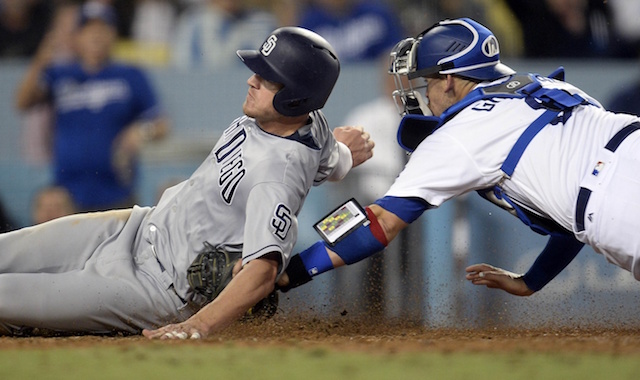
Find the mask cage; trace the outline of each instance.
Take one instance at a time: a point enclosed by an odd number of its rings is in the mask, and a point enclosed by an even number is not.
[[[426,93],[426,82],[421,78],[410,80],[408,75],[416,70],[416,54],[420,39],[408,38],[397,43],[390,53],[390,63],[389,74],[393,75],[396,89],[392,94],[397,109],[400,115],[413,114],[431,116],[432,114],[428,106],[428,100],[421,94]]]

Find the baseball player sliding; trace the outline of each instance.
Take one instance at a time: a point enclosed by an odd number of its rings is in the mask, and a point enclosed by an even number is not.
[[[39,225],[0,235],[0,334],[34,334],[39,332],[88,333],[143,333],[150,338],[199,338],[220,330],[273,293],[275,283],[288,264],[297,235],[297,216],[310,188],[327,180],[339,180],[353,167],[371,157],[374,144],[360,128],[340,127],[331,132],[321,111],[339,75],[339,61],[331,46],[319,35],[302,28],[286,27],[275,30],[258,51],[238,51],[238,57],[255,73],[247,81],[249,88],[243,107],[244,115],[231,123],[206,159],[188,180],[166,190],[156,206],[68,216]],[[241,264],[235,266],[236,276],[230,279],[236,257]]]
[[[640,281],[640,133],[640,119],[636,116],[608,112],[594,99],[564,80],[562,68],[547,77],[535,74],[518,74],[500,62],[498,41],[490,30],[468,18],[440,21],[416,37],[400,41],[392,51],[390,73],[397,78],[397,90],[393,93],[405,114],[399,128],[399,144],[412,153],[408,164],[384,196],[363,210],[352,200],[337,209],[316,226],[325,238],[293,258],[281,283],[283,291],[301,284],[316,275],[341,265],[354,263],[382,250],[399,232],[423,213],[454,197],[473,191],[513,214],[537,232],[549,236],[548,243],[530,269],[523,276],[484,264],[470,265],[466,278],[474,284],[502,289],[515,295],[526,296],[540,290],[570,263],[586,243],[609,261],[629,271]]]

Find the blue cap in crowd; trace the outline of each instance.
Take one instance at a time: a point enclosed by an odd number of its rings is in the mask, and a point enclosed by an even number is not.
[[[101,2],[93,1],[89,1],[82,6],[80,10],[79,25],[84,26],[88,22],[92,20],[100,20],[113,27],[117,27],[117,19],[116,14],[113,8],[109,5]]]

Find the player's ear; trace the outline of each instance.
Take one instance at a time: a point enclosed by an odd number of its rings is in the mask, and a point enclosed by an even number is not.
[[[455,84],[455,79],[453,75],[449,74],[447,74],[444,79],[445,79],[446,83],[445,88],[445,92],[449,92],[454,90]]]

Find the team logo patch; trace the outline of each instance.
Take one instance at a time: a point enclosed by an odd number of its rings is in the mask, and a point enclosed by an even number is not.
[[[497,38],[495,36],[491,35],[485,39],[482,45],[482,51],[485,56],[489,57],[493,57],[499,54],[499,46]]]
[[[284,241],[289,231],[292,223],[291,210],[285,205],[281,203],[276,206],[274,211],[274,215],[271,221],[271,225],[275,228],[273,233],[280,239]]]
[[[276,46],[277,38],[275,35],[270,35],[267,39],[262,46],[261,51],[262,55],[267,56],[271,53]]]
[[[506,86],[507,89],[514,89],[520,86],[521,82],[516,80],[512,81],[510,81]]]

